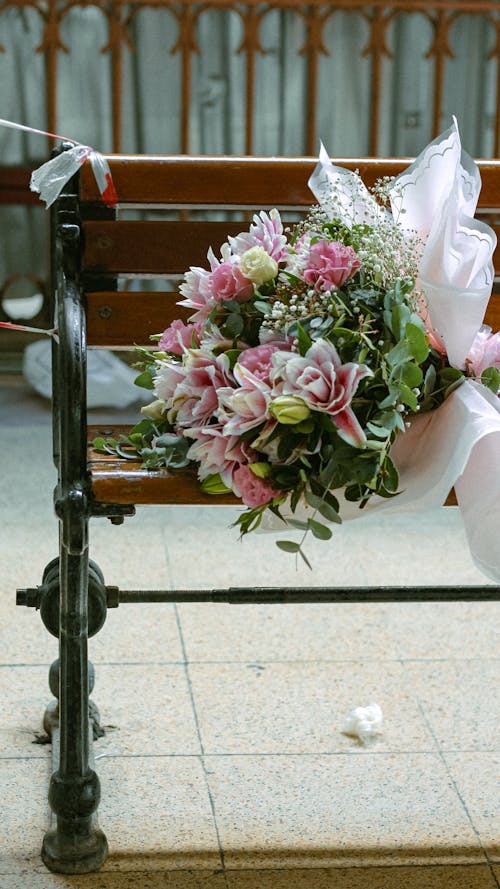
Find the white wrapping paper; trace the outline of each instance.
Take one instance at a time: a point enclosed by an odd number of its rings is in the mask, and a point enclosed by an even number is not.
[[[492,255],[496,245],[496,236],[489,226],[473,218],[481,186],[479,171],[473,160],[462,149],[456,120],[453,125],[425,149],[412,165],[395,180],[391,193],[393,218],[408,231],[417,231],[424,244],[419,270],[419,286],[424,290],[433,337],[447,354],[451,365],[464,370],[467,355],[483,321],[493,282]],[[473,560],[490,579],[500,583],[500,399],[480,384],[468,379],[435,411],[415,417],[407,431],[398,436],[391,453],[400,473],[400,493],[390,500],[373,497],[362,512],[356,504],[341,502],[342,519],[357,518],[377,510],[391,511],[426,510],[443,504],[451,488],[455,487]],[[319,163],[309,182],[316,199],[331,212],[333,192],[335,212],[348,224],[375,219],[374,200],[364,187],[356,185],[356,200],[352,200],[354,175],[332,165],[322,145]],[[346,194],[346,200],[339,199],[339,194]]]

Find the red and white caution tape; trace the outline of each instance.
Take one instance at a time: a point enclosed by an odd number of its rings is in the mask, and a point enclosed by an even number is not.
[[[96,182],[102,199],[106,206],[115,209],[119,200],[113,183],[109,165],[104,157],[89,146],[85,146],[75,140],[6,120],[0,118],[0,125],[9,128],[73,143],[73,147],[47,162],[31,174],[30,189],[40,194],[40,198],[46,203],[47,208],[56,200],[64,186],[86,160],[90,161]]]

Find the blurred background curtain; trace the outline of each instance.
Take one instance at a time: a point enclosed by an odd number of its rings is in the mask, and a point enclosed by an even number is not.
[[[148,7],[147,3],[121,4],[119,25],[112,17],[113,2],[66,6],[57,21],[51,22],[49,12],[58,0],[46,0],[37,7],[11,0],[0,9],[0,116],[46,130],[51,115],[59,133],[106,151],[161,153],[296,154],[316,153],[320,138],[333,156],[367,155],[373,153],[373,80],[376,72],[380,84],[377,98],[376,154],[414,156],[432,138],[433,130],[448,127],[453,113],[458,117],[464,145],[473,156],[492,156],[497,112],[498,26],[497,13],[461,15],[449,18],[444,32],[438,15],[393,13],[388,3],[382,29],[377,25],[377,8],[331,5],[277,9],[265,4],[250,7],[234,3],[234,9],[176,3]],[[47,250],[43,233],[44,209],[0,205],[0,282],[24,280],[27,274],[43,279],[47,274]],[[0,128],[0,167],[35,167],[47,157],[48,145],[44,138]],[[444,60],[439,113],[436,118],[436,51]],[[119,134],[112,101],[118,77],[120,101]],[[22,296],[23,291],[10,288],[11,296]],[[48,80],[53,79],[52,100]]]

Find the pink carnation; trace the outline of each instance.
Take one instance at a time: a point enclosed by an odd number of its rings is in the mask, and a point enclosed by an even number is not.
[[[184,324],[182,320],[176,318],[172,323],[164,332],[158,344],[158,350],[169,352],[179,355],[183,354],[185,350],[183,347],[189,348],[198,347],[200,343],[200,334],[203,328],[202,322]]]
[[[333,242],[323,239],[311,245],[306,266],[302,274],[305,281],[314,287],[317,292],[340,288],[360,267],[361,263],[358,256],[351,246],[346,246],[339,242]]]
[[[273,356],[274,369],[270,377],[275,385],[275,394],[298,395],[312,410],[328,413],[336,426],[341,438],[356,447],[363,447],[366,440],[365,434],[352,409],[350,403],[362,378],[372,374],[368,367],[351,362],[343,365],[333,344],[323,338],[313,343],[304,357],[278,352]]]
[[[217,266],[211,273],[209,280],[209,284],[213,298],[217,302],[234,299],[241,303],[253,297],[254,289],[252,282],[241,273],[237,264],[230,261],[224,261]]]
[[[232,485],[234,493],[241,498],[246,506],[250,508],[255,508],[267,503],[274,498],[281,496],[281,492],[272,488],[272,487],[267,481],[256,476],[247,465],[241,465],[233,472],[233,483]]]
[[[243,351],[238,358],[238,364],[250,371],[254,376],[263,381],[269,384],[269,376],[272,365],[271,361],[271,357],[273,353],[281,349],[286,349],[286,343],[280,343],[272,342],[267,344],[249,348]]]

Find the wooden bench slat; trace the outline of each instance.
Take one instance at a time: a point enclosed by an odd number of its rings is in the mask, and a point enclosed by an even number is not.
[[[150,336],[161,333],[177,318],[187,320],[193,311],[175,304],[181,298],[178,292],[102,292],[88,293],[86,297],[87,307],[87,345],[109,348],[139,346],[152,346]]]
[[[490,299],[485,315],[484,323],[489,325],[494,332],[500,330],[500,294],[495,294]]]
[[[209,495],[202,492],[197,479],[195,466],[176,470],[149,470],[142,468],[140,460],[127,460],[116,455],[104,454],[96,450],[91,442],[98,436],[119,439],[122,435],[126,435],[131,427],[122,425],[101,427],[95,424],[87,428],[88,446],[88,468],[94,497],[96,501],[104,503],[155,505],[160,504],[183,505],[207,505],[242,506],[241,502],[233,494],[219,495]],[[446,501],[446,506],[457,505],[455,492],[451,491]]]
[[[92,486],[93,495],[96,501],[106,503],[131,504],[157,504],[166,503],[180,505],[241,505],[240,501],[232,494],[222,495],[210,495],[202,492],[197,479],[195,467],[171,471],[166,469],[156,470],[147,470],[142,468],[140,460],[129,460],[97,451],[93,446],[93,440],[100,436],[118,439],[129,432],[130,426],[104,426],[92,425],[87,428],[88,448],[88,469]]]
[[[83,262],[88,274],[130,275],[136,277],[143,275],[164,276],[169,274],[182,276],[191,266],[207,267],[207,252],[210,246],[217,255],[228,236],[236,236],[247,227],[244,221],[150,221],[88,221],[84,223],[85,239]],[[494,229],[499,237],[499,242],[493,256],[493,266],[500,274],[500,226],[494,225]]]
[[[317,162],[317,158],[226,157],[194,156],[107,156],[120,203],[163,205],[211,204],[221,206],[236,204],[264,209],[266,205],[309,206],[313,200],[307,182]],[[396,175],[408,167],[413,159],[357,158],[335,158],[335,164],[358,170],[366,186],[373,185],[378,178]],[[500,207],[500,160],[477,160],[483,185],[479,201],[479,207]],[[82,168],[81,185],[81,196],[84,201],[98,201],[100,198],[90,164],[86,163]]]
[[[188,222],[159,220],[155,221],[89,221],[84,223],[85,240],[83,261],[87,274],[131,275],[137,277],[144,275],[164,276],[168,274],[182,275],[193,265],[207,266],[207,252],[210,245],[216,253],[229,235],[236,235],[246,228],[244,222],[222,222],[218,221]]]
[[[180,295],[176,292],[144,292],[134,291],[132,292],[96,292],[87,294],[87,343],[92,346],[114,348],[120,348],[151,345],[150,336],[161,333],[177,318],[187,321],[193,311],[177,305]],[[485,322],[495,331],[500,329],[500,294],[495,294],[490,300],[485,317]]]

